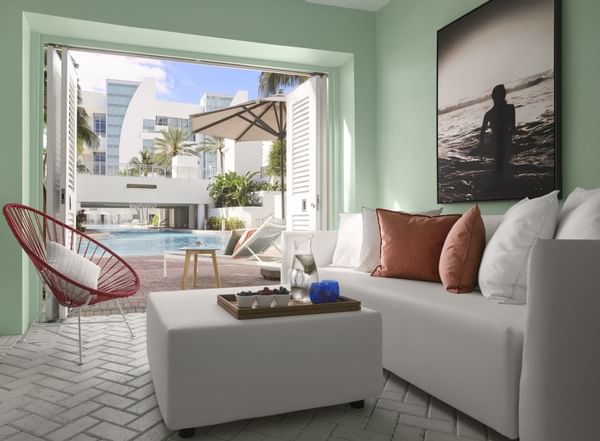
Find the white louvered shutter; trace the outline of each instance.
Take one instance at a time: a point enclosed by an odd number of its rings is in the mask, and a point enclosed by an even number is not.
[[[321,186],[320,158],[321,152],[324,148],[324,127],[322,115],[319,115],[320,105],[325,94],[326,79],[318,77],[313,77],[300,85],[287,96],[287,134],[286,169],[287,229],[294,231],[305,231],[318,230],[320,226],[319,190]]]
[[[77,168],[77,81],[76,70],[67,50],[63,48],[61,56],[51,47],[48,51],[47,82],[47,162],[48,166],[47,183],[47,213],[74,227],[76,223],[76,190]]]

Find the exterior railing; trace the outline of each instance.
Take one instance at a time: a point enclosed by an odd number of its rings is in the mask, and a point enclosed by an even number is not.
[[[107,166],[102,170],[106,172],[94,173],[88,169],[80,169],[78,174],[93,175],[147,177],[155,178],[160,177],[176,179],[200,179],[209,180],[213,179],[219,172],[213,167],[204,168],[196,167],[189,167],[177,166],[179,167],[139,164],[119,164],[119,167]]]

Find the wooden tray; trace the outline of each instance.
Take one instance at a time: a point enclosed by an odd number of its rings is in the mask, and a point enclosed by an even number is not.
[[[235,294],[217,295],[217,303],[238,320],[299,315],[341,312],[356,311],[361,310],[361,302],[347,297],[340,296],[337,302],[331,303],[316,304],[299,302],[291,299],[288,306],[262,307],[253,306],[252,308],[247,307],[241,308],[238,307]]]

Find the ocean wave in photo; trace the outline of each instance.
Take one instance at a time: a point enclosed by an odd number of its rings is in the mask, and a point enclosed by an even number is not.
[[[515,84],[506,83],[508,91],[506,98],[507,102],[515,106],[515,133],[512,139],[512,145],[506,146],[503,154],[509,159],[501,177],[496,176],[494,164],[496,153],[489,130],[481,141],[480,134],[485,114],[493,105],[490,97],[462,106],[456,105],[453,110],[438,113],[438,192],[440,202],[453,202],[475,200],[517,199],[527,196],[534,197],[551,191],[555,186],[555,146],[554,81],[551,75],[545,73],[524,80]]]

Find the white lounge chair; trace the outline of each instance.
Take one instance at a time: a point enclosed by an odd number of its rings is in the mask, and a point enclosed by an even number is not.
[[[260,255],[265,252],[271,247],[275,248],[281,254],[280,244],[281,234],[286,228],[284,221],[269,216],[262,224],[251,236],[233,250],[231,255],[224,254],[218,256],[219,260],[224,259],[237,259],[247,257],[254,258],[258,264],[266,263]],[[167,278],[167,258],[176,257],[184,257],[185,253],[178,250],[166,251],[163,258],[163,276]]]
[[[238,247],[234,251],[231,255],[232,258],[247,257],[253,256],[259,263],[263,261],[259,255],[271,247],[273,247],[281,252],[279,245],[281,234],[286,227],[284,222],[271,216],[246,240]]]

